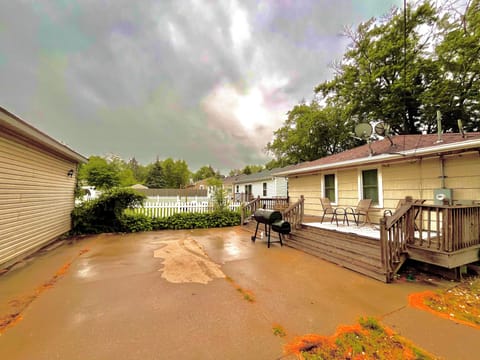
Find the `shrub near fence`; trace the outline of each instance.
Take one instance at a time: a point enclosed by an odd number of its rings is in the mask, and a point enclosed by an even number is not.
[[[148,202],[142,206],[138,206],[132,209],[131,211],[136,214],[142,214],[152,218],[162,218],[169,217],[175,214],[182,213],[207,213],[215,211],[215,204],[208,202],[203,202],[199,203],[193,202],[164,202],[154,203]],[[228,209],[232,211],[237,211],[240,207],[241,203],[232,203],[228,205]]]

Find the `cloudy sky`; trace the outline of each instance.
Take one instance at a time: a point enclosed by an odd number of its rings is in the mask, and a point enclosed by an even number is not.
[[[224,172],[250,164],[264,164],[268,159],[263,150],[275,130],[283,124],[286,112],[303,99],[311,100],[315,85],[332,77],[330,65],[335,59],[340,59],[347,43],[340,34],[345,26],[353,26],[373,16],[380,16],[388,11],[392,5],[402,6],[402,0],[89,0],[0,0],[0,105],[56,139],[65,143],[85,156],[115,153],[127,160],[134,156],[143,164],[169,157],[186,160],[193,172],[207,163]]]

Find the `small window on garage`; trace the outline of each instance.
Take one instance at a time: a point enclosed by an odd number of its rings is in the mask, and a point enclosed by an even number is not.
[[[265,181],[263,184],[263,196],[267,196],[267,184]]]

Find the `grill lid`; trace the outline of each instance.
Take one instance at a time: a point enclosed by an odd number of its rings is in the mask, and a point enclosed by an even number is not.
[[[273,210],[259,209],[255,211],[254,216],[255,220],[258,222],[266,224],[271,224],[279,220],[282,220],[282,216],[281,212]]]

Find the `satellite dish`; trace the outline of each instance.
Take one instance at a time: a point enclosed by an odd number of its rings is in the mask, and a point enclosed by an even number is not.
[[[355,135],[360,138],[364,139],[370,137],[370,136],[372,133],[372,127],[370,124],[366,123],[360,123],[355,126]]]
[[[375,126],[375,134],[382,136],[384,136],[387,131],[387,127],[389,126],[384,124],[386,123],[380,122],[376,125]]]

